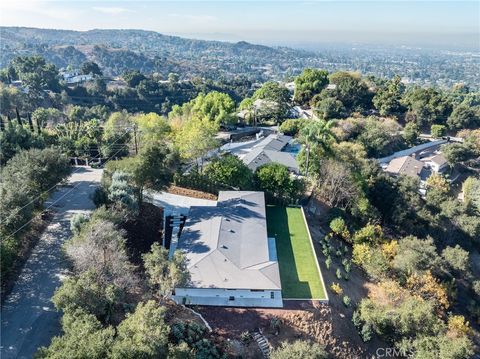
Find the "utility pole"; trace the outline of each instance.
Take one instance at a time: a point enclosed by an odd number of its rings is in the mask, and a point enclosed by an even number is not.
[[[41,132],[41,127],[38,117],[35,122],[36,122],[37,130],[38,134],[42,133]]]
[[[136,129],[137,125],[135,124],[133,125],[134,137],[135,148],[135,152],[136,156],[138,154],[138,150],[137,135],[137,131]]]
[[[23,124],[23,122],[22,121],[17,107],[15,107],[16,115],[18,124],[22,126]]]
[[[306,166],[305,177],[308,177],[309,165],[310,149],[309,145],[308,144],[307,142],[306,147]]]
[[[34,132],[34,128],[30,113],[27,113],[27,117],[30,129],[32,133]]]

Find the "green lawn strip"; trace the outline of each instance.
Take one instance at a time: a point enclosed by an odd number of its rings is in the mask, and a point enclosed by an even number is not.
[[[316,257],[311,246],[305,222],[300,208],[272,206],[267,206],[267,215],[268,233],[270,237],[275,237],[280,270],[283,298],[308,298],[321,299],[326,298],[316,262]]]

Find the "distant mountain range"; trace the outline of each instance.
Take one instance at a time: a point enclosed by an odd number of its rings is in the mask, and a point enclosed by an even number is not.
[[[245,77],[252,81],[281,80],[289,79],[307,67],[323,68],[331,71],[348,70],[359,71],[363,74],[390,78],[397,74],[403,77],[406,82],[422,85],[437,85],[445,88],[461,81],[478,89],[478,74],[480,70],[480,58],[474,54],[412,48],[372,46],[368,47],[356,46],[339,48],[327,47],[320,51],[315,52],[285,47],[273,47],[257,45],[242,41],[236,43],[190,39],[174,36],[164,35],[154,31],[134,30],[98,30],[82,31],[58,30],[18,27],[0,27],[0,67],[5,67],[15,56],[39,54],[60,68],[68,66],[79,67],[85,60],[95,61],[101,67],[105,74],[115,76],[133,69],[146,73],[158,73],[165,77],[172,72],[178,73],[183,80],[198,77],[214,79]]]
[[[66,30],[54,30],[19,27],[1,27],[1,66],[5,67],[14,56],[38,53],[59,67],[76,66],[87,60],[96,61],[107,74],[116,75],[130,69],[137,69],[143,72],[158,72],[162,73],[177,72],[181,75],[196,76],[209,76],[253,75],[256,76],[282,74],[298,72],[309,59],[315,59],[315,54],[283,47],[275,48],[247,43],[243,41],[234,43],[188,39],[160,34],[152,31],[134,30],[92,30],[83,32]]]

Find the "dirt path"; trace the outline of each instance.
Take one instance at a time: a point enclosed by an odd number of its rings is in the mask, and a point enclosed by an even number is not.
[[[2,308],[1,329],[1,344],[0,355],[3,359],[14,358],[31,358],[38,348],[49,344],[52,337],[60,332],[60,314],[55,309],[51,302],[51,298],[56,288],[60,285],[62,276],[65,272],[67,267],[62,255],[61,247],[64,241],[70,237],[70,218],[76,213],[88,211],[95,208],[90,198],[100,181],[102,170],[86,168],[76,169],[69,181],[69,184],[57,190],[46,204],[47,207],[54,204],[52,208],[55,212],[53,219],[42,235],[32,252],[11,292],[6,299]]]

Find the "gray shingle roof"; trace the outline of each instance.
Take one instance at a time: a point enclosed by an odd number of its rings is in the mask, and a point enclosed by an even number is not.
[[[413,177],[418,177],[422,170],[424,165],[423,162],[417,160],[409,156],[404,156],[391,160],[386,169],[387,172],[394,174],[402,174]]]
[[[293,154],[287,152],[283,152],[272,150],[265,150],[260,148],[258,149],[254,149],[246,155],[244,157],[242,160],[252,171],[254,171],[261,166],[272,162],[279,163],[286,166],[291,171],[297,173],[299,172],[299,167],[297,162]]]
[[[277,290],[281,289],[278,261],[271,258],[267,233],[264,196],[263,192],[237,191],[224,191],[219,194],[218,202],[216,207],[191,207],[186,223],[178,242],[177,248],[185,252],[192,281],[190,286],[196,288],[254,289]]]
[[[435,163],[439,166],[442,166],[446,164],[447,162],[447,160],[444,155],[440,153],[431,158],[431,161]]]
[[[293,137],[281,134],[271,134],[264,139],[259,143],[254,146],[254,148],[261,148],[266,150],[270,150],[281,151],[288,143],[292,138]]]
[[[279,163],[288,167],[290,171],[298,173],[299,171],[299,167],[293,154],[286,152],[281,152],[282,149],[288,144],[292,137],[280,134],[273,134],[268,136],[260,142],[255,145],[252,149],[243,156],[242,160],[253,172],[260,166],[273,162]]]

